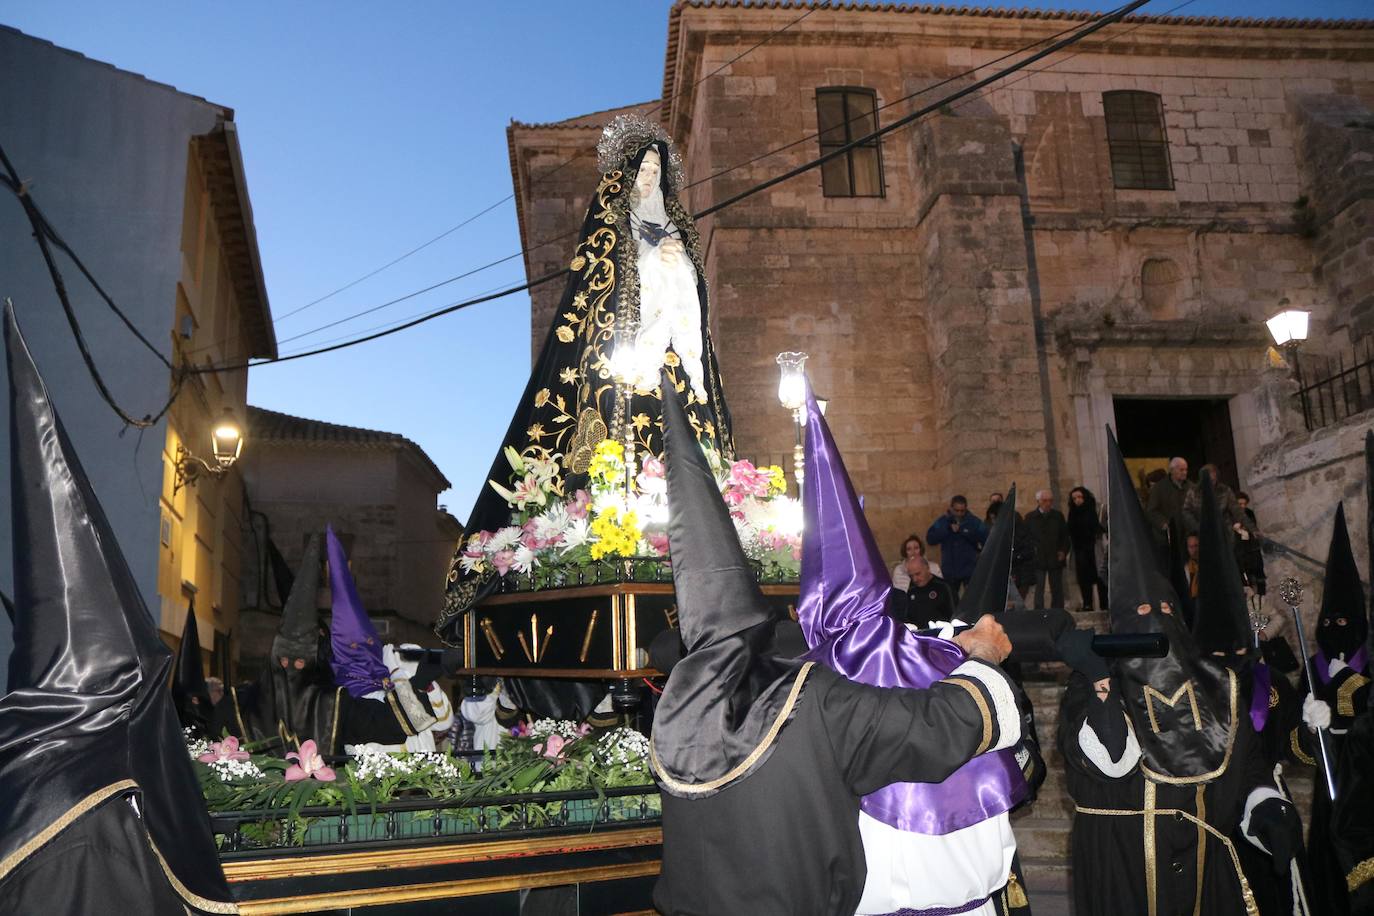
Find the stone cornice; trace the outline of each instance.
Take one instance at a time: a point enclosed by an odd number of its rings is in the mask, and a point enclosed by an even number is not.
[[[1268,340],[1267,330],[1261,325],[1222,320],[1204,321],[1180,320],[1136,322],[1120,322],[1086,321],[1076,317],[1057,320],[1052,317],[1049,321],[1050,329],[1061,351],[1068,352],[1081,349],[1089,352],[1107,347],[1130,348],[1230,348],[1263,346]]]

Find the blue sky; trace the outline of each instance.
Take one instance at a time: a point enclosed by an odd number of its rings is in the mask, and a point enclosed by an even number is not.
[[[547,121],[657,97],[661,89],[668,0],[551,2],[258,2],[210,3],[160,0],[123,4],[85,0],[0,2],[0,23],[233,108],[239,125],[266,279],[275,316],[285,314],[365,274],[508,196],[512,190],[504,129],[510,120]],[[294,414],[401,433],[421,444],[455,485],[439,499],[461,518],[467,514],[528,375],[529,299],[523,293],[463,311],[377,342],[332,354],[252,370],[249,402]],[[524,280],[520,258],[345,325],[294,341],[288,338],[520,250],[513,203],[508,201],[413,257],[297,315],[278,319],[283,354]],[[1181,14],[1355,18],[1372,15],[1368,0],[1263,1],[1195,0]],[[1180,0],[1153,0],[1143,11],[1166,11]],[[1026,3],[1044,8],[1084,8],[1081,3]],[[606,48],[615,49],[610,76]]]

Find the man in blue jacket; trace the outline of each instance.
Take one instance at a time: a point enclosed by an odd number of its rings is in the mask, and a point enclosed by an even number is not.
[[[949,508],[928,530],[927,537],[928,544],[941,546],[941,565],[943,577],[950,587],[956,600],[961,595],[973,573],[979,551],[987,539],[988,529],[981,520],[968,514],[967,499],[961,495],[955,495],[951,500]]]

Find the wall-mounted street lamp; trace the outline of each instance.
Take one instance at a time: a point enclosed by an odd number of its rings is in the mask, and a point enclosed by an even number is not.
[[[239,458],[243,445],[242,429],[231,408],[226,408],[211,430],[211,450],[213,464],[195,455],[183,444],[178,444],[175,468],[173,496],[183,487],[195,485],[202,476],[221,478]]]
[[[783,407],[792,411],[796,434],[794,453],[794,475],[800,492],[804,478],[803,426],[805,419],[806,391],[805,364],[809,356],[804,352],[789,351],[777,354],[776,361],[780,368],[780,378],[778,392],[779,400]]]
[[[1276,346],[1287,352],[1293,352],[1308,338],[1310,311],[1288,308],[1268,319],[1266,324]]]

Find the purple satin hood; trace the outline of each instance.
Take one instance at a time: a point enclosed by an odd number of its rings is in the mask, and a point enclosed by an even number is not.
[[[1268,720],[1269,710],[1269,697],[1272,686],[1272,673],[1268,664],[1261,661],[1255,664],[1253,672],[1253,684],[1252,695],[1249,713],[1255,731],[1259,732],[1263,730]]]
[[[331,631],[332,665],[336,682],[348,690],[351,697],[360,698],[371,692],[389,687],[389,670],[382,660],[382,641],[364,608],[349,568],[346,554],[341,543],[330,526],[326,533],[332,603]]]
[[[965,661],[964,652],[952,642],[915,635],[886,612],[891,579],[865,520],[839,453],[812,395],[808,392],[805,474],[803,491],[804,529],[798,618],[811,649],[805,657],[825,664],[854,681],[880,687],[927,688]],[[1028,787],[1011,749],[986,753],[970,761],[941,783],[894,783],[862,798],[861,807],[867,814],[897,829],[932,835],[946,834],[1008,811],[1024,798]]]

